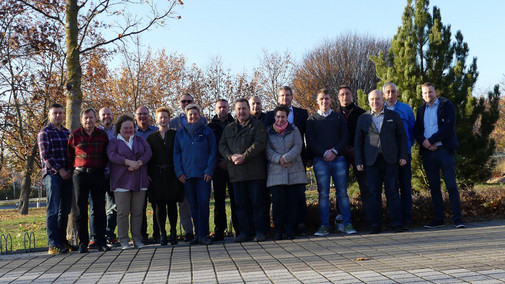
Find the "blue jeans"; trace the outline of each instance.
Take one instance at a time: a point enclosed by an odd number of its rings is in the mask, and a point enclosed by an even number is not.
[[[203,238],[207,237],[209,230],[209,205],[210,195],[211,189],[210,182],[205,182],[203,178],[189,178],[184,185],[185,192],[188,200],[197,238]]]
[[[440,171],[442,171],[446,187],[449,194],[450,202],[453,215],[453,222],[462,222],[460,198],[456,182],[455,165],[455,154],[446,149],[442,148],[436,151],[423,151],[423,164],[428,180],[430,188],[434,213],[434,221],[439,221],[443,222],[444,218],[443,205],[443,200],[441,190]]]
[[[385,192],[390,215],[391,223],[392,227],[397,227],[401,226],[401,204],[398,187],[398,178],[399,164],[388,164],[380,154],[375,163],[371,166],[366,167],[367,178],[370,194],[369,215],[371,219],[370,221],[372,229],[381,227],[382,221],[382,185],[384,184]]]
[[[266,229],[265,226],[265,203],[265,191],[266,191],[264,178],[258,180],[254,180],[237,182],[233,182],[233,189],[234,193],[238,219],[240,228],[240,235],[245,235],[249,236],[253,231],[253,225],[255,234],[265,234]],[[251,226],[251,218],[253,223]]]
[[[49,246],[59,246],[66,242],[66,232],[68,220],[68,215],[70,212],[72,205],[72,179],[66,180],[62,179],[60,175],[47,174],[43,179],[43,182],[46,190],[47,198],[46,226]]]
[[[330,204],[329,200],[330,184],[330,176],[333,180],[336,191],[336,197],[339,209],[342,216],[344,225],[351,224],[351,213],[349,199],[347,193],[347,164],[344,156],[339,156],[330,162],[324,161],[323,158],[318,157],[314,158],[314,172],[316,177],[319,195],[319,217],[322,225],[329,229],[329,222]]]
[[[274,227],[277,235],[281,235],[285,232],[289,236],[294,236],[297,218],[299,195],[301,188],[305,189],[305,185],[283,185],[273,186],[269,188],[271,193],[272,204],[272,208]]]
[[[412,158],[410,153],[407,160],[407,164],[399,167],[399,174],[398,178],[400,191],[401,205],[402,222],[405,226],[412,223],[412,186],[411,182],[412,178],[411,162]]]

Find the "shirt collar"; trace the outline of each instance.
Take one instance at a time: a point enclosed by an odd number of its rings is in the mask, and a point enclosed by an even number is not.
[[[331,114],[332,110],[330,108],[328,112],[326,112],[326,113],[321,110],[318,110],[318,114],[322,116],[326,117]]]
[[[384,109],[386,108],[383,107],[382,111],[379,113],[378,114],[374,113],[372,109],[370,109],[370,113],[375,116],[378,117],[383,114],[384,114]]]

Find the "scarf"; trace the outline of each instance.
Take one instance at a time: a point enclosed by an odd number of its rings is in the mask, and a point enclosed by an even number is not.
[[[289,123],[288,122],[287,120],[286,123],[282,125],[277,125],[275,122],[273,125],[274,130],[280,134],[282,137]]]
[[[193,124],[187,123],[184,126],[184,127],[190,136],[192,138],[193,138],[198,134],[200,127],[204,126],[204,123],[202,118],[200,118],[197,122]]]

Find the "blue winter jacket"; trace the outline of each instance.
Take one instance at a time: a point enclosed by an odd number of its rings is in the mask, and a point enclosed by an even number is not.
[[[184,174],[186,179],[193,178],[203,178],[204,174],[213,175],[217,161],[217,146],[216,139],[213,132],[209,127],[202,125],[197,131],[193,139],[184,127],[178,130],[176,134],[174,148],[174,165],[176,176],[178,177]]]

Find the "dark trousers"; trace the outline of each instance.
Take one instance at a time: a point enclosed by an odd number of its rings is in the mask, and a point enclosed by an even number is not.
[[[233,182],[233,188],[235,196],[236,209],[240,228],[240,235],[245,235],[249,236],[253,231],[257,234],[265,234],[266,229],[265,226],[265,182],[264,178],[259,180],[244,181],[238,182]],[[250,218],[252,218],[252,225],[250,219]]]
[[[106,221],[105,208],[105,195],[104,186],[105,182],[103,169],[98,169],[92,172],[81,172],[75,169],[73,176],[74,191],[76,200],[77,208],[74,216],[79,240],[79,245],[88,245],[89,241],[88,224],[88,201],[90,194],[94,207],[94,220],[93,225],[95,234],[96,242],[101,245],[105,245],[105,225]]]
[[[148,198],[148,194],[145,195],[145,200],[143,208],[142,218],[141,233],[143,239],[147,240],[149,235],[147,232],[147,211],[146,213],[147,208]],[[160,235],[159,226],[157,222],[155,214],[153,214],[152,219],[153,217],[153,239],[159,239]],[[156,203],[151,203],[151,205],[154,213],[156,211]]]
[[[398,178],[400,191],[402,220],[403,225],[408,225],[412,223],[412,185],[411,181],[412,177],[411,162],[412,158],[410,153],[405,165],[399,167],[399,174]]]
[[[371,221],[370,222],[372,228],[380,228],[382,221],[382,186],[384,186],[387,202],[390,214],[391,224],[393,227],[397,227],[401,226],[401,203],[399,194],[397,181],[398,179],[398,164],[388,164],[380,154],[373,165],[366,168],[367,179],[370,193],[370,199],[369,208]]]
[[[293,193],[296,195],[296,211],[294,212],[295,216],[295,226],[299,224],[305,224],[306,220],[306,213],[307,209],[306,196],[305,192],[306,188],[304,184],[303,186],[297,186],[297,187]]]
[[[117,224],[117,211],[115,202],[114,193],[110,189],[110,179],[106,177],[104,185],[105,194],[106,212],[106,224],[105,235],[108,240],[116,239],[115,231]],[[94,242],[96,238],[95,236],[96,234],[94,230],[94,206],[90,193],[89,200],[90,205],[89,210],[89,218],[90,240]]]
[[[441,190],[440,171],[442,171],[446,187],[449,194],[450,202],[453,215],[453,222],[462,222],[461,207],[459,192],[457,187],[455,169],[455,154],[447,149],[442,148],[436,151],[423,151],[423,164],[428,180],[430,188],[434,213],[434,220],[443,222],[444,218],[443,205],[443,200]]]
[[[305,185],[279,185],[277,186],[269,187],[271,193],[272,207],[273,219],[276,235],[281,235],[285,233],[289,236],[294,236],[297,223],[297,212],[299,209],[297,205],[300,188],[305,189]]]
[[[156,204],[154,213],[159,229],[161,236],[167,236],[166,227],[166,219],[168,213],[168,217],[170,225],[171,235],[176,234],[177,218],[178,218],[177,207],[177,201],[155,201]]]
[[[214,207],[214,213],[215,235],[223,235],[226,228],[227,228],[226,207],[226,187],[228,187],[228,192],[230,199],[231,210],[233,227],[236,233],[240,232],[239,231],[239,225],[236,210],[234,194],[230,180],[227,171],[223,170],[218,167],[216,167],[213,178],[213,182],[214,198],[215,202]]]

